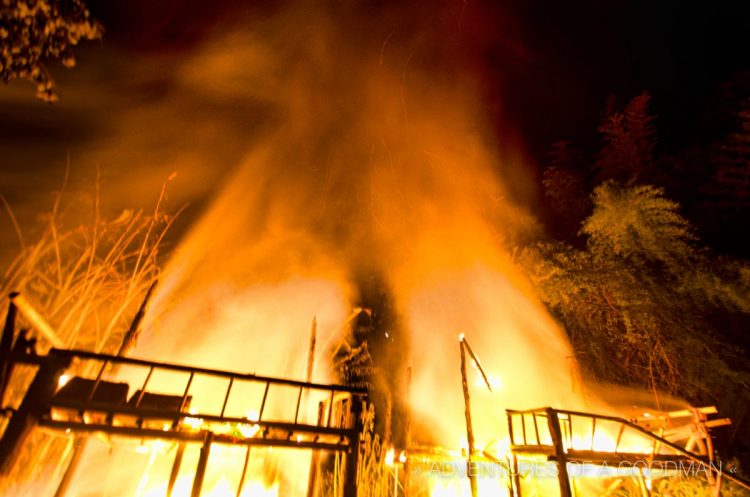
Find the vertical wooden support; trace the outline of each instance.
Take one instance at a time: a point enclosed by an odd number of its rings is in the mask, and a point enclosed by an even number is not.
[[[8,474],[17,458],[19,451],[27,440],[32,430],[45,410],[49,408],[49,404],[57,388],[59,379],[64,370],[69,367],[70,359],[48,356],[41,364],[18,410],[11,418],[0,442],[0,474]]]
[[[185,450],[186,450],[186,442],[178,442],[178,445],[173,463],[168,482],[167,491],[166,497],[171,497],[178,477]]]
[[[132,349],[136,342],[140,331],[140,326],[144,316],[146,307],[157,284],[157,280],[155,280],[148,290],[131,324],[122,341],[117,353],[117,357],[124,357]],[[76,436],[73,447],[73,453],[57,489],[54,497],[64,497],[66,493],[71,479],[76,470],[86,446],[88,438],[84,436]],[[107,361],[104,361],[97,376],[96,381],[88,398],[89,403],[91,401],[106,369]],[[138,407],[145,392],[146,384],[150,378],[154,368],[153,365],[150,369],[139,396],[136,405]],[[119,365],[113,365],[109,373],[110,376],[115,376],[119,368]],[[180,461],[182,456],[180,453]]]
[[[65,343],[57,333],[34,307],[19,293],[17,292],[11,294],[11,298],[18,310],[38,333],[44,337],[53,347],[60,348],[65,348]]]
[[[192,488],[191,493],[191,497],[200,497],[203,483],[210,453],[211,445],[213,442],[214,434],[210,431],[205,431],[204,440],[197,465]]]
[[[645,475],[642,467],[638,465],[639,483],[642,497],[650,497],[651,493],[646,482],[646,475]]]
[[[346,453],[343,497],[357,497],[357,474],[359,458],[359,449],[360,439],[364,427],[362,419],[362,402],[360,398],[352,398],[350,414],[352,418],[352,426],[349,437],[350,443]]]
[[[411,391],[412,367],[407,367],[406,390],[406,396],[404,420],[404,449],[405,453],[403,483],[403,493],[404,497],[409,497],[410,491],[410,469],[411,433]]]
[[[64,497],[67,491],[73,476],[83,454],[86,442],[85,438],[76,435],[73,440],[73,447],[72,454],[55,492],[54,497]]]
[[[383,443],[384,441],[383,447],[389,448],[393,448],[392,433],[392,427],[393,405],[392,394],[390,388],[386,393],[386,400],[384,422]],[[398,458],[397,454],[395,457]]]
[[[520,472],[519,468],[517,455],[513,453],[511,456],[511,463],[512,461],[511,472],[512,472],[510,482],[511,490],[510,495],[516,497],[521,497],[521,487]]]
[[[319,469],[320,454],[318,450],[313,450],[311,460],[308,481],[307,497],[314,497],[316,492],[317,481]],[[325,414],[326,410],[324,402],[320,402],[318,408],[318,417],[317,426],[323,426],[323,422],[325,418]]]
[[[18,293],[14,292],[9,295],[9,304],[2,335],[0,338],[0,407],[4,406],[4,396],[12,371],[12,364],[10,360],[10,355],[13,345],[15,330],[15,324],[18,311],[13,299]]]
[[[312,376],[314,368],[314,362],[316,345],[316,341],[317,321],[315,316],[312,322],[311,329],[311,333],[309,349],[307,365],[306,380],[308,383],[312,381]]]
[[[546,411],[548,425],[553,445],[555,449],[555,453],[558,469],[558,478],[561,497],[572,497],[569,475],[567,469],[567,456],[563,444],[562,435],[557,412],[551,408],[547,408]]]
[[[508,423],[509,437],[511,449],[510,454],[511,462],[509,483],[511,488],[510,495],[513,497],[521,497],[519,468],[517,455],[513,451],[513,447],[515,443],[513,421],[513,414],[506,412],[507,421]]]
[[[131,324],[122,341],[116,355],[119,357],[125,357],[136,344],[141,328],[141,324],[145,315],[145,311],[155,288],[159,280],[154,280],[148,290],[131,323]]]
[[[459,343],[461,363],[461,368],[462,386],[465,405],[465,412],[467,435],[468,448],[467,461],[467,475],[469,479],[472,497],[477,497],[478,492],[475,472],[472,463],[472,456],[474,452],[474,440],[470,406],[470,400],[467,377],[466,364],[466,354],[463,336],[461,336]]]
[[[248,469],[252,446],[248,444],[246,450],[243,466],[236,494],[236,497],[240,497],[241,496]]]

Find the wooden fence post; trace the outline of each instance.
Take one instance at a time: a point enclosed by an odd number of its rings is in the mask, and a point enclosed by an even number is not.
[[[572,497],[569,477],[567,469],[567,458],[563,443],[562,434],[557,413],[553,408],[547,408],[546,410],[548,425],[552,441],[554,446],[558,469],[558,478],[561,497]]]
[[[352,396],[351,415],[353,417],[350,438],[350,445],[346,454],[343,497],[357,497],[357,477],[359,458],[359,451],[360,439],[364,426],[362,420],[362,399]]]

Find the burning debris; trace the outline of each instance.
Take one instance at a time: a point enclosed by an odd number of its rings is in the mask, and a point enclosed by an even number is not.
[[[18,295],[12,299],[2,340],[4,429],[0,443],[0,467],[23,466],[34,485],[26,494],[44,494],[48,482],[56,494],[218,497],[306,495],[310,497],[461,496],[679,495],[684,480],[699,494],[739,491],[746,483],[718,467],[708,430],[727,422],[707,419],[711,408],[674,412],[650,411],[629,420],[586,389],[565,333],[540,302],[511,254],[539,228],[521,206],[528,177],[516,164],[524,162],[513,135],[499,144],[464,53],[440,38],[445,32],[464,37],[454,12],[425,5],[416,11],[436,10],[429,24],[401,16],[401,7],[383,5],[383,12],[335,3],[281,10],[248,30],[238,28],[245,19],[214,33],[153,86],[175,88],[157,105],[130,110],[114,125],[118,155],[144,149],[165,162],[204,172],[190,176],[194,184],[211,175],[205,171],[230,157],[235,168],[181,238],[153,288],[158,244],[171,220],[125,213],[110,223],[100,223],[97,197],[94,230],[77,232],[86,243],[64,252],[54,223],[50,223],[43,246],[24,247],[25,260],[8,284],[26,284],[28,273],[50,304],[48,316]],[[239,106],[251,114],[229,124],[210,122],[182,136],[155,134],[193,116],[185,94],[221,108]],[[46,463],[35,469],[18,449],[39,430],[61,443],[44,444],[34,458]],[[154,295],[125,334],[122,319],[151,287]],[[58,315],[68,308],[86,309],[112,307],[116,318],[102,325],[96,313]],[[104,290],[112,277],[127,297],[122,303]],[[114,240],[112,250],[99,259],[101,233]],[[682,466],[706,464],[706,472],[683,475]],[[79,281],[88,293],[66,293],[70,281]],[[16,310],[31,331],[16,330]],[[192,139],[205,146],[199,153],[186,142]],[[263,129],[246,131],[248,121]],[[656,463],[669,466],[656,475]],[[122,267],[134,271],[120,279]]]
[[[40,356],[32,339],[16,333],[16,316],[19,309],[25,317],[35,316],[27,302],[11,299],[2,339],[3,398],[17,368],[27,363],[37,369],[19,404],[2,406],[7,419],[0,440],[0,468],[6,475],[19,460],[20,449],[38,428],[64,436],[72,453],[68,471],[49,474],[57,484],[55,496],[67,496],[81,456],[79,442],[92,434],[103,435],[110,452],[128,450],[147,458],[145,465],[128,465],[129,471],[141,478],[120,482],[117,491],[92,486],[87,491],[101,494],[175,497],[285,495],[293,491],[283,469],[271,470],[271,450],[290,450],[309,464],[307,496],[336,497],[403,495],[467,495],[476,496],[581,495],[667,495],[685,485],[707,495],[739,495],[742,490],[750,491],[750,483],[724,471],[714,455],[709,429],[730,423],[728,419],[708,420],[706,416],[717,413],[713,407],[670,412],[648,412],[630,421],[618,417],[549,408],[521,411],[507,410],[507,439],[500,434],[488,444],[477,444],[473,431],[466,358],[468,354],[489,391],[491,386],[479,359],[462,334],[459,339],[466,420],[467,445],[460,451],[424,447],[411,442],[409,422],[402,451],[395,448],[388,433],[383,439],[375,431],[375,406],[361,407],[367,391],[345,386],[319,384],[73,350],[53,348]],[[34,330],[45,341],[50,329]],[[195,459],[192,471],[185,458],[189,452]],[[261,479],[256,478],[258,464],[265,468]],[[112,460],[93,447],[90,453]],[[98,461],[99,471],[105,471],[102,459]],[[317,405],[317,412],[302,404]],[[280,390],[286,393],[271,401]]]
[[[36,372],[26,388],[19,406],[3,405],[7,418],[0,444],[0,468],[6,475],[16,463],[22,448],[37,427],[67,436],[70,448],[77,453],[78,439],[68,435],[103,434],[111,445],[122,439],[141,442],[135,452],[150,454],[141,483],[157,472],[156,457],[167,458],[173,447],[172,465],[165,491],[166,496],[179,496],[186,474],[191,475],[190,496],[215,495],[223,480],[208,482],[206,476],[212,449],[221,461],[237,457],[222,450],[223,446],[245,448],[244,464],[234,487],[237,495],[252,495],[255,484],[248,479],[251,450],[271,451],[275,448],[299,453],[302,449],[343,455],[345,469],[335,494],[355,496],[358,446],[362,429],[360,413],[364,391],[341,385],[327,385],[129,358],[83,351],[51,348],[46,355],[39,355],[22,337],[16,338],[15,319],[17,306],[11,301],[3,337],[3,385],[11,383],[13,371],[22,365],[36,365]],[[182,461],[189,446],[201,447],[194,472],[184,469]],[[118,490],[117,495],[152,495],[156,490],[144,483],[133,489],[131,484]],[[67,473],[58,483],[55,495],[67,496],[72,475]],[[91,378],[68,375],[87,371],[96,373]],[[290,485],[282,479],[270,481],[271,485]],[[77,466],[80,455],[73,454],[71,466]],[[221,394],[215,390],[220,384]],[[5,387],[0,396],[5,398]],[[319,471],[316,465],[310,471]]]

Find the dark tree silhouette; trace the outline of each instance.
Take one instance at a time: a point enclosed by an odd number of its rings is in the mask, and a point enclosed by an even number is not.
[[[80,41],[100,38],[102,34],[102,27],[90,18],[89,12],[82,0],[1,0],[0,5],[0,77],[6,83],[16,79],[26,79],[36,84],[36,96],[45,101],[52,102],[58,99],[54,81],[45,65],[46,60],[57,59],[67,68],[75,66],[75,59],[72,50]]]
[[[644,92],[630,101],[624,108],[620,109],[615,105],[614,98],[609,100],[605,116],[598,129],[602,137],[603,145],[594,167],[598,174],[598,180],[603,181],[612,179],[631,184],[637,182],[648,181],[653,173],[655,138],[654,116],[649,113],[650,95]]]
[[[590,202],[586,180],[583,172],[584,160],[578,150],[569,141],[559,141],[553,145],[548,155],[548,165],[544,168],[542,180],[546,202],[551,211],[554,224],[553,229],[554,234],[567,238],[574,237],[582,221],[590,209]]]
[[[737,115],[737,122],[736,130],[714,145],[711,162],[715,167],[716,173],[711,184],[707,188],[707,192],[711,197],[714,204],[721,209],[738,214],[745,214],[750,203],[750,99],[746,99]]]

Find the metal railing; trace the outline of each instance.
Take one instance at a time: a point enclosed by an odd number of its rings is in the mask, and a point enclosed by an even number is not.
[[[723,478],[746,490],[750,490],[750,483],[728,472],[723,472],[710,461],[708,457],[696,454],[629,421],[620,417],[549,408],[526,410],[506,410],[511,447],[513,456],[525,454],[546,456],[549,461],[557,461],[561,495],[567,497],[571,496],[570,483],[566,467],[567,463],[608,464],[613,462],[674,461],[683,460],[700,464],[710,479],[720,485]]]
[[[343,494],[348,497],[356,496],[356,472],[362,427],[361,408],[366,396],[365,390],[343,385],[315,383],[243,373],[53,347],[45,354],[37,353],[36,339],[25,331],[16,336],[16,315],[19,310],[28,318],[28,312],[18,305],[19,296],[12,293],[0,344],[0,409],[7,419],[0,432],[0,473],[8,474],[35,426],[76,434],[99,433],[132,438],[174,440],[178,447],[169,481],[168,494],[172,492],[187,443],[196,443],[202,446],[191,493],[191,497],[199,497],[211,444],[244,445],[247,451],[237,493],[241,493],[251,446],[288,447],[344,453],[346,463],[343,481]],[[23,384],[18,407],[6,404],[6,393],[19,364],[32,366],[34,370],[32,381]],[[184,383],[155,381],[160,374],[184,377]],[[44,329],[38,336],[48,341],[49,329],[40,318],[30,322],[35,329],[39,321]],[[196,388],[201,380],[223,383],[220,388]],[[68,482],[64,480],[58,489],[58,495],[64,495]],[[284,390],[286,395],[271,401],[272,395]],[[263,393],[255,397],[247,394],[248,389]]]

